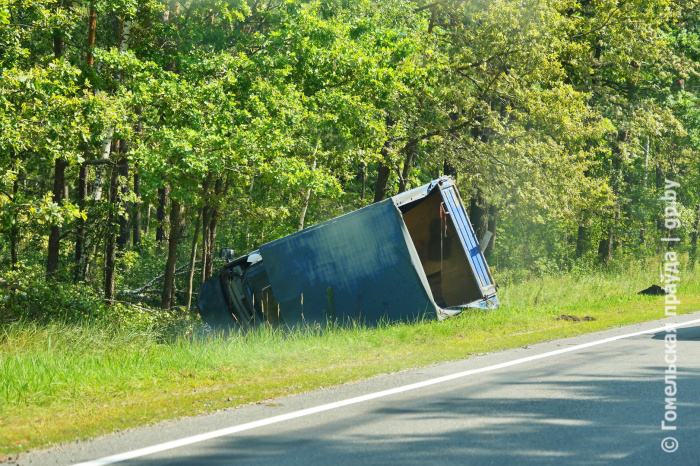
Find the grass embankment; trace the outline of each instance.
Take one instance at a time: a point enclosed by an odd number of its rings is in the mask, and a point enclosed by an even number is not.
[[[361,327],[332,329],[321,332],[312,328],[289,333],[265,328],[247,334],[203,341],[180,339],[165,344],[153,334],[102,325],[15,324],[0,330],[0,455],[101,434],[164,419],[196,414],[361,379],[374,375],[458,358],[665,317],[662,297],[638,297],[635,293],[655,282],[660,265],[649,263],[623,272],[603,274],[539,278],[500,289],[501,309],[487,311],[475,310],[447,321],[385,326],[370,329]],[[685,274],[678,294],[683,301],[678,313],[700,310],[700,270],[691,275]],[[593,321],[556,320],[560,314],[594,317]]]

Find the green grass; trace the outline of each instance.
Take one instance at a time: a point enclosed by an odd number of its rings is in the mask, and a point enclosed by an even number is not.
[[[367,328],[363,327],[320,329],[309,328],[292,332],[262,328],[247,334],[201,340],[181,338],[165,343],[155,333],[102,324],[51,324],[15,323],[0,329],[0,455],[98,435],[166,419],[200,413],[367,378],[373,375],[495,351],[664,317],[663,298],[636,296],[636,292],[655,282],[659,268],[658,263],[648,262],[613,273],[536,278],[502,288],[498,293],[503,306],[496,310],[474,310],[443,322],[432,321]],[[683,303],[678,312],[690,312],[700,310],[700,270],[684,275],[679,295]],[[594,317],[595,321],[575,322],[555,319],[562,314]]]

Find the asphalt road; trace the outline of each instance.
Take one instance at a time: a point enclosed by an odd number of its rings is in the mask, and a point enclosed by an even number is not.
[[[354,465],[561,464],[700,465],[700,317],[698,313],[476,357],[471,359],[372,378],[366,381],[177,421],[172,421],[94,440],[20,456],[19,465],[72,464],[130,452],[139,456],[116,464],[133,465]],[[666,414],[665,403],[666,331],[638,334],[671,323],[692,322],[677,329],[677,346],[668,352],[677,358],[676,420],[667,424],[677,427],[675,431],[662,431],[661,422]],[[661,442],[670,436],[677,440],[677,451],[664,453]],[[222,429],[205,440],[194,436]],[[148,455],[138,449],[155,446]],[[674,444],[667,439],[666,448]]]

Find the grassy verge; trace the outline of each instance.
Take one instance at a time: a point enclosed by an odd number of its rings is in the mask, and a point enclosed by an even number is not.
[[[501,309],[488,311],[476,310],[443,322],[389,325],[370,329],[359,326],[325,330],[309,329],[288,333],[272,329],[261,329],[247,334],[201,341],[182,338],[165,344],[151,333],[101,325],[43,325],[20,323],[0,329],[0,455],[85,438],[169,418],[196,414],[361,379],[378,374],[559,338],[665,317],[662,297],[641,297],[634,293],[650,285],[658,275],[658,264],[650,263],[617,273],[538,278],[500,289]],[[700,310],[700,271],[685,275],[678,294],[683,302],[678,313]],[[576,322],[556,319],[560,315],[591,316],[596,320]]]

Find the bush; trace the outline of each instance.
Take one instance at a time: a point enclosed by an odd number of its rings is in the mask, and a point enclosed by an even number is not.
[[[15,284],[20,290],[1,289],[4,296],[0,300],[0,326],[12,322],[21,321],[45,324],[51,322],[75,323],[88,322],[102,322],[117,325],[123,328],[152,331],[164,338],[191,333],[195,325],[201,325],[201,321],[196,313],[180,308],[169,310],[158,310],[128,303],[115,303],[109,305],[103,301],[101,291],[83,283],[76,284],[58,279],[46,281],[42,270],[38,269],[10,272],[4,277],[5,281]]]
[[[19,320],[44,321],[61,320],[71,322],[101,316],[106,313],[106,307],[102,302],[98,293],[90,287],[84,284],[76,284],[68,283],[57,280],[46,280],[40,270],[25,270],[8,273],[6,280],[17,285],[22,291],[14,290],[5,292],[0,309],[2,313],[3,320]]]

